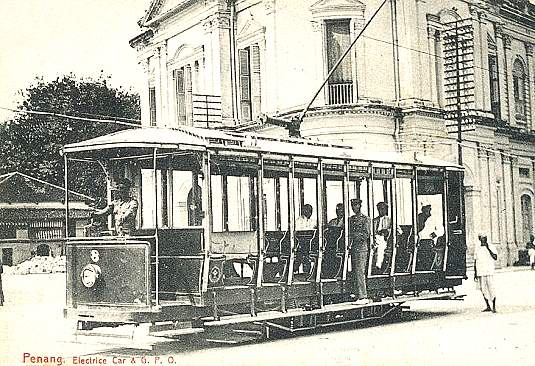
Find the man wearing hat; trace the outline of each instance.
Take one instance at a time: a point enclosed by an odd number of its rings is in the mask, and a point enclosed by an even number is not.
[[[366,281],[366,267],[368,256],[368,245],[370,234],[370,218],[361,212],[362,203],[362,199],[351,199],[351,207],[355,214],[349,218],[349,234],[351,245],[350,249],[352,270],[352,276],[355,286],[355,293],[353,294],[357,299],[357,303],[364,304],[368,303]]]
[[[101,210],[97,210],[93,213],[96,215],[113,214],[116,235],[121,236],[125,236],[132,235],[136,228],[136,218],[138,206],[137,200],[130,195],[131,181],[125,178],[118,178],[114,187],[116,198],[105,208]]]
[[[482,311],[486,312],[491,311],[496,313],[496,299],[493,276],[495,268],[495,262],[497,259],[497,248],[492,244],[488,244],[487,237],[485,234],[479,234],[478,237],[480,245],[476,247],[474,256],[475,260],[474,265],[474,280],[478,281],[478,286],[482,293],[487,307]],[[492,307],[491,309],[490,302],[492,302]]]

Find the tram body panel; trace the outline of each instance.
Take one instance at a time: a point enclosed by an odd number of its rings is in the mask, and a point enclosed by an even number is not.
[[[84,242],[69,242],[66,249],[69,266],[67,281],[67,287],[72,289],[67,300],[72,306],[87,305],[107,305],[145,307],[150,306],[149,259],[150,243],[136,240],[115,243],[108,241],[88,243]]]

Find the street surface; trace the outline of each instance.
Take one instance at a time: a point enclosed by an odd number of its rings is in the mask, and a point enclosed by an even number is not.
[[[103,344],[76,344],[70,335],[73,325],[63,319],[65,274],[3,275],[6,304],[0,308],[0,365],[58,365],[59,356],[63,365],[80,364],[113,364],[192,365],[267,365],[272,366],[297,365],[471,365],[535,365],[535,272],[523,267],[499,271],[496,275],[498,314],[482,313],[484,306],[483,300],[472,279],[467,280],[457,291],[466,296],[464,301],[423,301],[410,303],[411,309],[405,313],[402,319],[382,324],[345,326],[331,331],[313,332],[302,335],[230,346],[201,343],[177,342],[159,345],[152,351],[134,350]],[[48,357],[48,363],[38,361],[38,357]]]

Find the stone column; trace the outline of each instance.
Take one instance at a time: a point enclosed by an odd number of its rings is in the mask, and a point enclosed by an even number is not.
[[[481,67],[482,76],[482,93],[483,101],[482,108],[484,111],[491,112],[490,86],[490,80],[489,61],[488,38],[487,27],[485,26],[487,22],[485,13],[480,13],[480,21],[479,21],[481,40],[481,61],[482,69]]]
[[[144,85],[140,92],[140,99],[141,117],[142,125],[146,126],[150,126],[150,114],[149,91],[149,71],[150,73],[149,64],[149,59],[145,59],[138,62],[142,67],[144,74]]]
[[[529,96],[529,100],[527,101],[528,109],[526,114],[528,121],[528,128],[535,131],[535,65],[533,57],[533,44],[529,43],[526,43],[527,71],[526,82],[528,86],[527,91],[527,95]],[[531,118],[531,123],[529,122]]]
[[[156,121],[155,126],[162,126],[162,111],[161,104],[162,106],[161,79],[162,81],[161,72],[161,51],[160,49],[161,45],[156,47],[154,55],[154,66],[155,64],[154,73],[154,85],[155,91],[156,113]]]
[[[211,20],[208,20],[203,23],[204,33],[204,56],[203,60],[204,70],[204,93],[206,94],[219,95],[219,90],[216,90],[214,86],[214,81],[215,77],[214,72],[214,62],[212,36],[212,25]]]
[[[264,85],[264,89],[267,95],[269,95],[269,101],[267,104],[267,110],[274,111],[279,109],[279,78],[277,77],[278,73],[277,31],[275,18],[276,16],[276,0],[263,0],[266,15],[265,48],[265,53],[269,58],[269,62],[265,64],[266,70],[266,77]]]
[[[428,51],[429,55],[428,60],[429,66],[429,80],[427,84],[429,85],[428,91],[429,95],[428,98],[432,101],[435,106],[438,106],[438,97],[439,93],[438,89],[437,70],[437,62],[439,62],[437,58],[437,35],[439,38],[439,32],[436,28],[428,26],[427,28],[428,42]]]
[[[233,85],[231,73],[232,64],[230,54],[231,49],[230,44],[230,14],[226,11],[220,11],[215,19],[213,25],[217,26],[217,30],[215,32],[218,38],[213,40],[218,44],[218,47],[214,47],[214,51],[218,49],[219,67],[219,79],[221,98],[221,108],[223,124],[230,125],[235,124],[234,106],[233,95]]]
[[[159,122],[161,126],[167,126],[169,122],[169,101],[168,85],[167,58],[168,53],[167,50],[167,41],[163,41],[159,47],[160,51],[160,88],[157,92],[161,93],[160,102],[160,109],[161,109]]]
[[[503,31],[501,26],[496,26],[496,38],[497,54],[498,74],[499,82],[500,116],[501,120],[507,120],[509,115],[508,100],[507,73],[504,42],[503,39]]]
[[[366,38],[361,38],[355,45],[351,53],[353,61],[353,69],[354,81],[353,79],[354,95],[353,102],[356,103],[360,98],[369,96],[369,92],[367,87],[366,44]],[[352,42],[364,27],[364,19],[353,18],[351,22],[350,33],[351,31],[350,38]],[[325,27],[323,27],[322,35],[325,35]],[[327,65],[326,56],[325,59],[325,65]],[[327,75],[328,70],[327,69],[324,75]]]
[[[505,61],[506,69],[504,70],[507,81],[507,85],[508,111],[508,116],[509,124],[512,126],[516,125],[515,114],[515,109],[514,90],[512,73],[513,65],[512,66],[513,60],[511,56],[511,37],[504,34],[503,37],[505,51],[504,52]]]
[[[483,47],[481,33],[480,12],[474,7],[470,5],[470,12],[472,17],[473,37],[473,61],[474,83],[474,106],[476,110],[480,110],[484,109],[483,96],[484,93],[488,93],[488,89],[484,90],[483,78],[482,67],[483,69],[482,60],[482,49]]]
[[[478,179],[481,192],[480,201],[480,230],[488,235],[489,241],[493,240],[492,239],[491,224],[489,212],[490,211],[489,198],[488,170],[488,165],[487,154],[485,150],[478,148],[478,154],[477,156],[479,171],[478,173],[479,177]]]

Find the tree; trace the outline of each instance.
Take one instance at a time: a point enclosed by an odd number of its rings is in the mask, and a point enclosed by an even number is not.
[[[61,151],[64,145],[89,139],[131,127],[125,125],[27,113],[19,115],[0,128],[0,142],[3,146],[0,150],[0,173],[7,173],[15,170],[57,185],[63,186],[64,178],[64,166]],[[38,78],[32,85],[22,92],[22,101],[18,108],[30,111],[50,112],[78,117],[124,121],[132,123],[140,118],[139,95],[123,90],[110,87],[105,76],[100,76],[97,80],[89,79],[78,79],[71,73],[48,83]],[[96,198],[105,196],[105,182],[103,169],[98,164],[76,164],[69,171],[69,188],[78,192]]]

